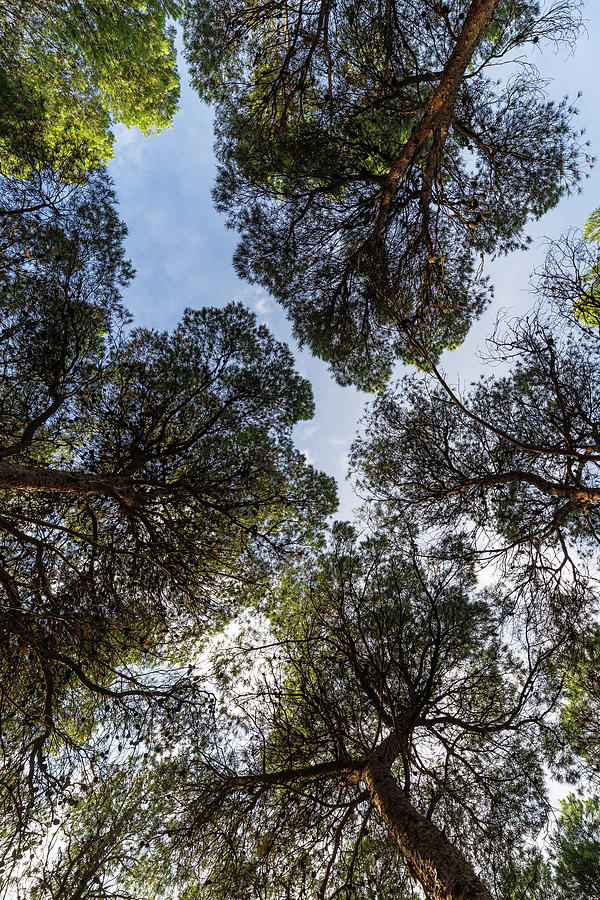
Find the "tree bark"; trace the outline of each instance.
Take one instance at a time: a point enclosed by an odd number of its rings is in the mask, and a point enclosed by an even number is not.
[[[373,755],[367,762],[362,773],[370,798],[404,857],[410,872],[419,882],[432,900],[494,900],[491,895],[459,850],[451,844],[440,830],[411,805],[406,795],[398,785],[384,759],[378,755]]]
[[[0,490],[19,490],[25,492],[56,493],[86,495],[100,495],[116,497],[128,503],[134,501],[134,484],[130,478],[117,475],[98,475],[47,468],[28,467],[17,464],[2,463],[0,467]]]
[[[521,470],[512,470],[471,478],[467,477],[455,487],[448,488],[443,494],[448,495],[466,492],[469,488],[488,487],[517,483],[528,484],[535,487],[541,492],[545,494],[571,500],[574,504],[581,503],[600,503],[600,488],[590,487],[577,484],[563,484],[550,481],[534,473]]]
[[[390,168],[387,178],[391,186],[395,187],[410,165],[437,128],[447,129],[463,76],[485,30],[490,23],[498,0],[473,0],[467,13],[463,27],[453,50],[442,73],[439,84],[419,122],[415,125],[400,155]]]

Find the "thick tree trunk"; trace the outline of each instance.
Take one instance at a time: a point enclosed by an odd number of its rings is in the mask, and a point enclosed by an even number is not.
[[[419,881],[432,900],[492,900],[492,896],[460,852],[446,838],[438,828],[413,807],[393,777],[382,756],[372,756],[361,773],[372,801],[401,851],[411,872]]]
[[[390,184],[395,186],[430,138],[436,128],[447,128],[464,74],[485,30],[490,23],[499,0],[472,0],[462,29],[452,53],[448,60],[441,76],[439,84],[419,122],[415,125],[400,155],[391,167],[387,176]]]
[[[134,485],[129,478],[116,475],[97,475],[53,469],[38,468],[2,463],[0,467],[0,490],[19,490],[25,492],[56,493],[86,495],[100,495],[116,497],[128,503],[134,500]]]
[[[465,492],[470,488],[492,487],[507,484],[519,483],[532,485],[541,492],[551,496],[569,499],[574,503],[600,503],[600,488],[588,487],[584,485],[553,482],[535,473],[522,470],[511,470],[472,478],[467,477],[455,487],[450,488],[446,491],[447,495]]]

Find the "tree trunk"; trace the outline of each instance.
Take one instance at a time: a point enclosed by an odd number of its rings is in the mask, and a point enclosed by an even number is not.
[[[74,472],[63,470],[28,467],[16,464],[5,464],[0,464],[0,490],[14,490],[26,492],[77,494],[82,496],[95,494],[116,497],[128,504],[134,501],[134,484],[130,478],[116,475],[94,475],[81,472]]]
[[[421,119],[414,127],[399,157],[392,165],[387,176],[391,185],[396,186],[408,167],[427,143],[436,127],[447,127],[464,74],[485,30],[490,23],[499,0],[472,0],[462,29],[452,53],[447,62],[437,87]]]
[[[388,766],[380,756],[372,756],[361,773],[372,801],[407,862],[410,873],[415,876],[432,900],[493,900],[491,893],[487,890],[459,850],[452,845],[438,828],[413,807],[393,777]]]

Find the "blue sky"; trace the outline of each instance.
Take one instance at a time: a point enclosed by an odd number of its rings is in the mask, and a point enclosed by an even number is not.
[[[368,397],[351,388],[339,388],[332,380],[325,365],[296,346],[283,312],[263,290],[239,281],[230,264],[237,237],[225,228],[224,219],[212,208],[211,193],[215,172],[211,113],[188,85],[183,57],[179,57],[182,80],[181,109],[169,131],[145,139],[138,131],[118,126],[114,160],[110,167],[119,198],[121,214],[128,226],[127,249],[138,275],[124,298],[137,324],[167,330],[175,325],[185,307],[222,306],[231,300],[242,300],[295,352],[299,371],[312,382],[316,404],[316,417],[296,427],[296,443],[316,466],[337,478],[340,495],[339,517],[350,518],[357,502],[346,476],[348,451]],[[482,370],[477,354],[500,309],[523,313],[531,304],[530,272],[543,258],[543,237],[556,238],[571,226],[581,226],[591,211],[600,204],[600,171],[597,166],[583,184],[583,193],[564,199],[558,207],[528,229],[534,240],[531,250],[492,262],[487,268],[495,287],[495,300],[458,351],[445,354],[443,364],[451,380],[471,381]],[[563,47],[558,53],[540,50],[535,60],[543,75],[551,79],[548,90],[555,99],[584,92],[577,102],[580,127],[586,128],[592,154],[600,156],[599,87],[600,24],[590,21],[595,3],[586,2],[587,22],[574,53]]]

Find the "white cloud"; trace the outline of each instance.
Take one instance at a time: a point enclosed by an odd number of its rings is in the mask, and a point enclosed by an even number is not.
[[[255,285],[245,286],[241,299],[255,311],[258,315],[267,316],[271,313],[273,307],[268,294],[261,288]]]
[[[254,302],[254,309],[258,315],[266,315],[270,312],[271,306],[268,297],[264,295]]]
[[[318,431],[318,426],[313,423],[302,426],[302,440],[311,440]]]
[[[141,161],[145,146],[146,138],[136,127],[130,127],[120,124],[116,124],[113,129],[115,136],[115,157],[113,165],[121,166],[126,168]]]

